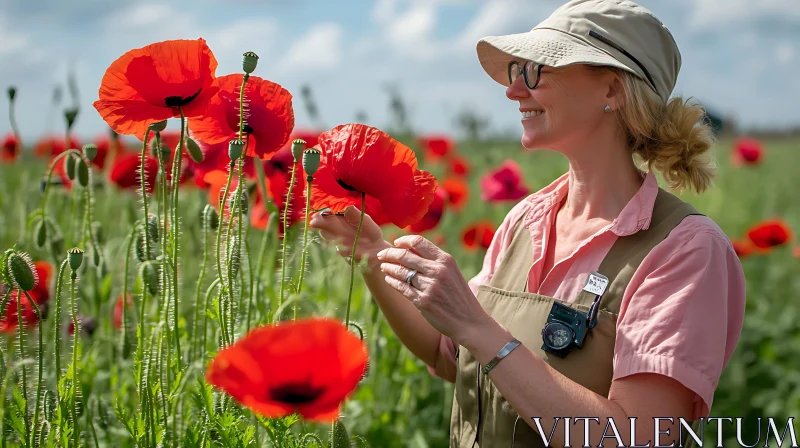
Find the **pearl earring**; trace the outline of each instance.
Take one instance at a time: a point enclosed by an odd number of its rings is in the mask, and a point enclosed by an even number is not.
[[[611,112],[612,110],[610,106],[608,105],[606,105],[604,109],[605,112]]]

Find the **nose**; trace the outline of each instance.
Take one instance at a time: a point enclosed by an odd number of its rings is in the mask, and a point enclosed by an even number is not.
[[[524,78],[520,76],[507,88],[506,93],[507,98],[513,101],[517,101],[521,99],[528,98],[530,94],[529,90],[525,84]]]

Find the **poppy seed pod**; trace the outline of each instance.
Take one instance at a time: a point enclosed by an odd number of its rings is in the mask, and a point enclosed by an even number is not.
[[[231,160],[238,160],[242,155],[244,147],[244,142],[239,139],[234,139],[229,142],[228,154]]]
[[[83,259],[84,251],[76,247],[74,247],[68,250],[68,258],[69,264],[73,272],[78,270],[81,267]]]
[[[299,138],[292,141],[292,152],[294,159],[294,163],[298,162],[301,158],[306,146],[306,141]]]
[[[309,176],[313,176],[316,172],[320,165],[321,153],[320,151],[314,148],[311,148],[304,151],[302,161],[303,169]]]
[[[150,130],[154,132],[160,132],[166,129],[167,124],[167,120],[164,120],[150,124]]]
[[[42,248],[46,244],[47,240],[47,228],[46,224],[44,220],[40,220],[36,225],[35,230],[36,239],[36,243],[37,247]]]
[[[198,163],[202,162],[204,157],[203,153],[199,145],[191,138],[186,138],[186,147],[190,157],[192,160]]]
[[[206,229],[213,230],[217,230],[219,223],[219,216],[215,208],[209,204],[207,204],[204,209],[204,225]]]
[[[6,262],[6,266],[8,271],[8,275],[13,285],[24,291],[32,291],[38,282],[38,275],[33,263],[28,254],[21,252],[12,251],[8,256]]]
[[[76,170],[76,162],[75,157],[71,154],[66,155],[66,169],[67,177],[71,180],[75,180]]]
[[[64,115],[67,122],[67,127],[68,129],[72,127],[77,117],[79,110],[77,107],[72,109],[67,109],[64,111]]]
[[[89,183],[89,171],[88,167],[83,158],[78,158],[77,165],[76,164],[77,172],[77,176],[79,184],[83,187],[87,187]]]
[[[13,102],[16,96],[17,89],[13,86],[9,86],[7,90],[9,100]]]
[[[85,144],[82,149],[84,154],[89,161],[93,161],[95,158],[97,154],[98,149],[96,145],[94,144]]]
[[[253,52],[245,52],[243,55],[243,71],[248,74],[252,73],[256,68],[259,57]]]

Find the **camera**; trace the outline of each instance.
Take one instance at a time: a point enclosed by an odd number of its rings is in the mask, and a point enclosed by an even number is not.
[[[585,313],[561,303],[554,302],[549,314],[545,325],[542,331],[542,350],[564,359],[572,349],[582,347],[589,330],[596,326],[600,300],[608,283],[608,279],[593,271],[590,275],[584,290],[595,294],[596,296],[589,310]]]

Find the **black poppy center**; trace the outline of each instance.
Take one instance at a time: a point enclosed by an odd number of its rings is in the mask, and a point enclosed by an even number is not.
[[[307,384],[287,384],[270,389],[269,394],[273,400],[289,404],[306,404],[314,401],[323,393],[323,389],[319,388],[314,388]]]
[[[359,190],[349,185],[338,179],[337,178],[337,183],[343,188],[348,191],[354,192],[358,192]]]
[[[201,87],[195,94],[188,97],[174,96],[170,96],[165,98],[165,102],[166,106],[171,107],[176,107],[188,105],[192,101],[199,95],[202,89]]]
[[[243,132],[247,134],[251,134],[253,131],[253,127],[247,124],[244,124],[243,127]]]

